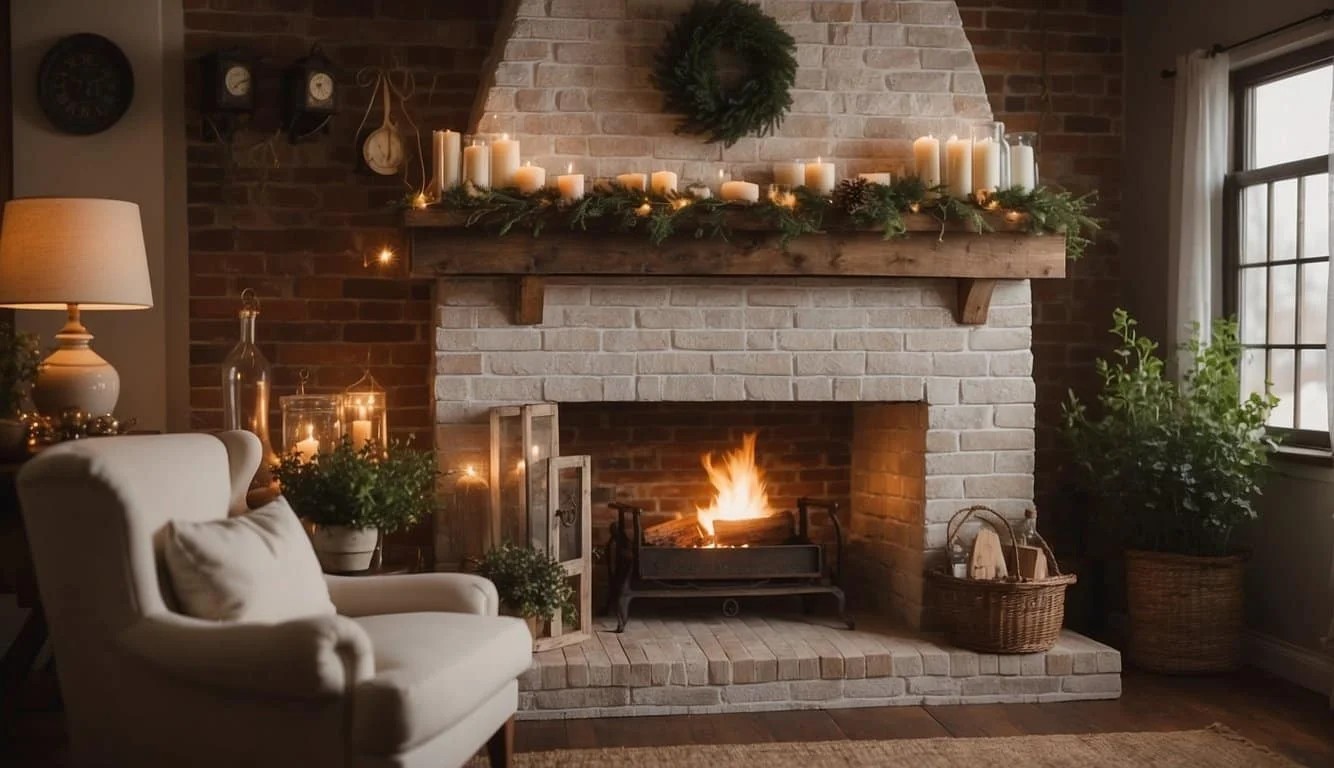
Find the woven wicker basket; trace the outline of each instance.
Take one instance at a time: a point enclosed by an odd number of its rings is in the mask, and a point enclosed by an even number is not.
[[[928,571],[926,575],[932,590],[933,606],[944,623],[947,636],[954,645],[981,652],[1007,654],[1044,652],[1056,643],[1063,624],[1066,587],[1076,582],[1075,575],[1061,575],[1057,562],[1046,543],[1039,538],[1053,576],[1039,581],[1023,580],[1015,573],[1005,580],[987,581],[957,578],[943,571]],[[980,514],[985,513],[999,521],[1009,535],[1009,545],[1018,561],[1013,532],[1006,520],[992,509],[980,505],[962,509],[954,515],[947,527],[947,541],[952,541],[962,525],[974,517],[996,527]]]
[[[1128,652],[1129,660],[1143,669],[1168,673],[1192,673],[1229,671],[1240,665],[1243,615],[1244,558],[1240,556],[1201,557],[1132,550],[1125,554],[1127,600],[1130,625]]]

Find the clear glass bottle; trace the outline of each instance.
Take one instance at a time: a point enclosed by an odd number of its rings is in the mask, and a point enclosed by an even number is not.
[[[968,571],[967,567],[968,555],[967,551],[959,537],[956,536],[951,543],[950,551],[951,573],[956,578],[967,578]]]
[[[1036,525],[1037,511],[1031,508],[1026,510],[1024,519],[1019,525],[1016,531],[1017,543],[1021,545],[1032,546],[1039,546],[1039,542]]]
[[[261,441],[263,460],[257,482],[261,481],[260,475],[267,475],[266,469],[278,461],[271,446],[269,424],[269,411],[272,386],[271,366],[256,344],[256,321],[259,314],[259,300],[249,288],[242,292],[242,307],[239,313],[240,325],[240,340],[223,361],[221,372],[223,400],[223,427],[229,430],[247,430],[257,435]]]

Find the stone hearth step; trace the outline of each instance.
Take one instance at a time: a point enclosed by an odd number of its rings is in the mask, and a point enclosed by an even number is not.
[[[862,624],[854,632],[813,619],[783,617],[632,619],[623,634],[614,633],[614,622],[600,618],[594,637],[581,644],[536,655],[533,667],[520,678],[520,719],[537,719],[636,716],[928,704],[1029,703],[1118,698],[1121,692],[1121,657],[1117,650],[1067,630],[1048,653],[1016,655],[981,654],[950,646],[940,636]]]

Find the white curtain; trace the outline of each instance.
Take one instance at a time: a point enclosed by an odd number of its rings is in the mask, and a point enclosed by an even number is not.
[[[1198,324],[1204,337],[1208,337],[1211,317],[1217,313],[1221,294],[1223,185],[1228,168],[1229,64],[1227,54],[1209,55],[1200,50],[1177,58],[1171,167],[1169,255],[1175,261],[1176,293],[1171,299],[1172,344],[1188,340],[1192,324]],[[1179,360],[1178,370],[1190,361]]]

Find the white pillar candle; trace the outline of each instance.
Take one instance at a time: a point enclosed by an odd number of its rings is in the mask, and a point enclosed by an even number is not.
[[[445,191],[456,187],[460,182],[460,133],[451,130],[433,131],[433,143],[434,195],[438,200]]]
[[[319,452],[320,441],[313,436],[313,425],[307,425],[307,438],[297,441],[295,449],[303,463],[308,463],[312,461]]]
[[[511,139],[506,133],[491,143],[491,176],[492,186],[496,188],[502,188],[514,186],[514,173],[519,169],[520,155],[520,142],[516,139]]]
[[[362,419],[357,419],[352,422],[351,435],[352,446],[354,450],[360,450],[371,440],[371,428],[372,424],[370,420]]]
[[[654,194],[665,196],[677,192],[678,177],[676,173],[668,171],[657,171],[652,174],[651,179],[651,189]]]
[[[572,163],[567,169],[567,173],[557,177],[557,185],[563,202],[574,202],[584,197],[584,174],[574,174]]]
[[[1036,170],[1033,147],[1022,144],[1016,144],[1009,147],[1011,174],[1011,186],[1020,188],[1026,191],[1031,191],[1036,185]]]
[[[959,198],[965,198],[973,192],[972,175],[972,142],[967,139],[959,139],[954,135],[946,143],[946,181],[950,195]]]
[[[1001,183],[1001,160],[1002,144],[986,136],[975,141],[972,149],[973,181],[973,189],[980,201],[995,191]]]
[[[874,172],[872,173],[861,173],[858,175],[860,179],[868,182],[887,186],[892,184],[892,174],[887,172]]]
[[[941,182],[940,141],[933,136],[925,136],[917,139],[913,145],[915,172],[917,176],[928,189],[939,186]]]
[[[534,194],[546,185],[546,172],[544,168],[532,166],[530,161],[515,171],[513,183],[524,194]]]
[[[727,181],[722,184],[720,196],[723,200],[730,201],[757,202],[759,198],[759,188],[758,184],[742,181]]]
[[[832,194],[835,184],[835,167],[833,163],[823,162],[821,157],[814,162],[805,164],[804,177],[805,186],[818,193],[824,195]]]
[[[805,165],[801,162],[774,162],[773,167],[773,180],[775,184],[793,188],[800,186],[804,183]]]
[[[487,188],[491,186],[490,159],[487,147],[474,141],[473,145],[463,149],[462,177],[465,183],[469,182],[480,188]]]
[[[647,186],[647,175],[643,173],[628,173],[617,175],[616,180],[619,185],[629,190],[644,191]]]

